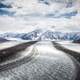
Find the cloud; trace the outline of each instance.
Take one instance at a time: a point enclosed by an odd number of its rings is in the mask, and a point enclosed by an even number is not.
[[[3,5],[1,6],[0,7],[0,33],[1,31],[4,32],[29,32],[37,28],[41,28],[46,29],[46,28],[54,30],[67,31],[80,31],[80,27],[79,29],[80,23],[80,6],[79,1],[77,2],[73,2],[75,3],[71,4],[68,5],[66,1],[68,1],[68,0],[65,1],[61,0],[62,1],[57,0],[58,2],[55,2],[56,0],[54,0],[53,3],[50,2],[50,5],[46,5],[42,3],[39,3],[38,0],[6,0],[2,1]],[[53,0],[48,0],[46,1],[51,1]]]
[[[1,28],[0,26],[0,32],[26,32],[26,33],[34,30],[35,29],[37,28],[33,26],[35,26],[35,25],[27,23],[26,22],[25,20],[21,20],[21,19],[7,16],[0,16],[0,24]]]

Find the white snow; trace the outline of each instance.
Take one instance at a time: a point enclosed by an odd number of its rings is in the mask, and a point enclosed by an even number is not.
[[[69,42],[71,41],[65,42],[67,41],[63,41],[61,42],[57,42],[60,44],[65,48],[69,49],[73,51],[79,52],[80,54],[80,44],[74,43]]]

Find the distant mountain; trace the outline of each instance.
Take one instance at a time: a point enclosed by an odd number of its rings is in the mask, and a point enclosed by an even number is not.
[[[80,43],[80,39],[78,40],[73,40],[73,43]]]
[[[37,30],[30,32],[26,34],[19,35],[19,39],[20,38],[24,40],[35,40],[39,38],[42,33],[42,30],[41,29],[37,29]]]
[[[44,32],[42,29],[38,29],[31,32],[27,33],[6,33],[0,34],[0,38],[1,37],[5,39],[9,39],[8,40],[10,39],[13,40],[11,39],[15,40],[13,39],[18,40],[72,40],[72,41],[76,40],[80,40],[80,32],[64,32],[66,33],[57,31],[46,30]]]
[[[0,43],[8,41],[7,39],[0,37]]]
[[[2,37],[6,39],[14,38],[18,39],[27,40],[37,40],[40,36],[42,34],[42,30],[40,29],[38,29],[31,32],[27,33],[6,33],[0,34],[0,37]]]
[[[76,40],[80,39],[80,33],[78,32],[65,32],[67,33],[61,32],[56,32],[58,31],[54,32],[49,30],[45,32],[44,35],[41,36],[41,40]]]

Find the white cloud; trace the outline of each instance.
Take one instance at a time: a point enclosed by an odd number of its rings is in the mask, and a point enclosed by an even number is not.
[[[36,28],[32,25],[26,23],[26,21],[21,20],[21,19],[7,16],[0,16],[0,32],[29,32],[35,29]]]
[[[55,30],[66,31],[80,31],[80,6],[79,2],[76,2],[74,6],[70,8],[65,8],[66,4],[64,3],[54,3],[49,6],[44,4],[38,3],[37,0],[12,0],[14,2],[10,2],[8,1],[12,1],[10,0],[9,0],[5,3],[8,3],[9,2],[9,5],[11,3],[13,7],[14,8],[8,9],[11,11],[15,11],[16,13],[14,17],[8,16],[4,15],[6,16],[0,16],[0,33],[1,31],[4,32],[28,32],[33,30],[37,28],[44,28],[42,29],[46,28]],[[79,13],[75,16],[73,16],[69,19],[63,18],[65,17],[57,18],[45,18],[43,15],[50,13],[55,13],[55,11],[57,11],[59,12],[55,14],[59,14],[57,15],[62,14],[68,12],[74,11],[77,10],[78,12]],[[32,13],[37,14],[35,13],[39,13],[43,16],[35,17],[31,17],[33,16],[27,17],[26,15],[30,14]]]

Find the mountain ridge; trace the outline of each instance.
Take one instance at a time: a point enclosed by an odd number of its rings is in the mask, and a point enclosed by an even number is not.
[[[25,33],[11,33],[7,32],[9,33],[4,33],[0,34],[0,38],[1,37],[5,39],[10,39],[11,38],[15,39],[19,40],[17,39],[26,40],[79,40],[80,38],[80,32],[62,32],[58,31],[44,30],[44,31],[41,29],[37,29],[31,32]]]

